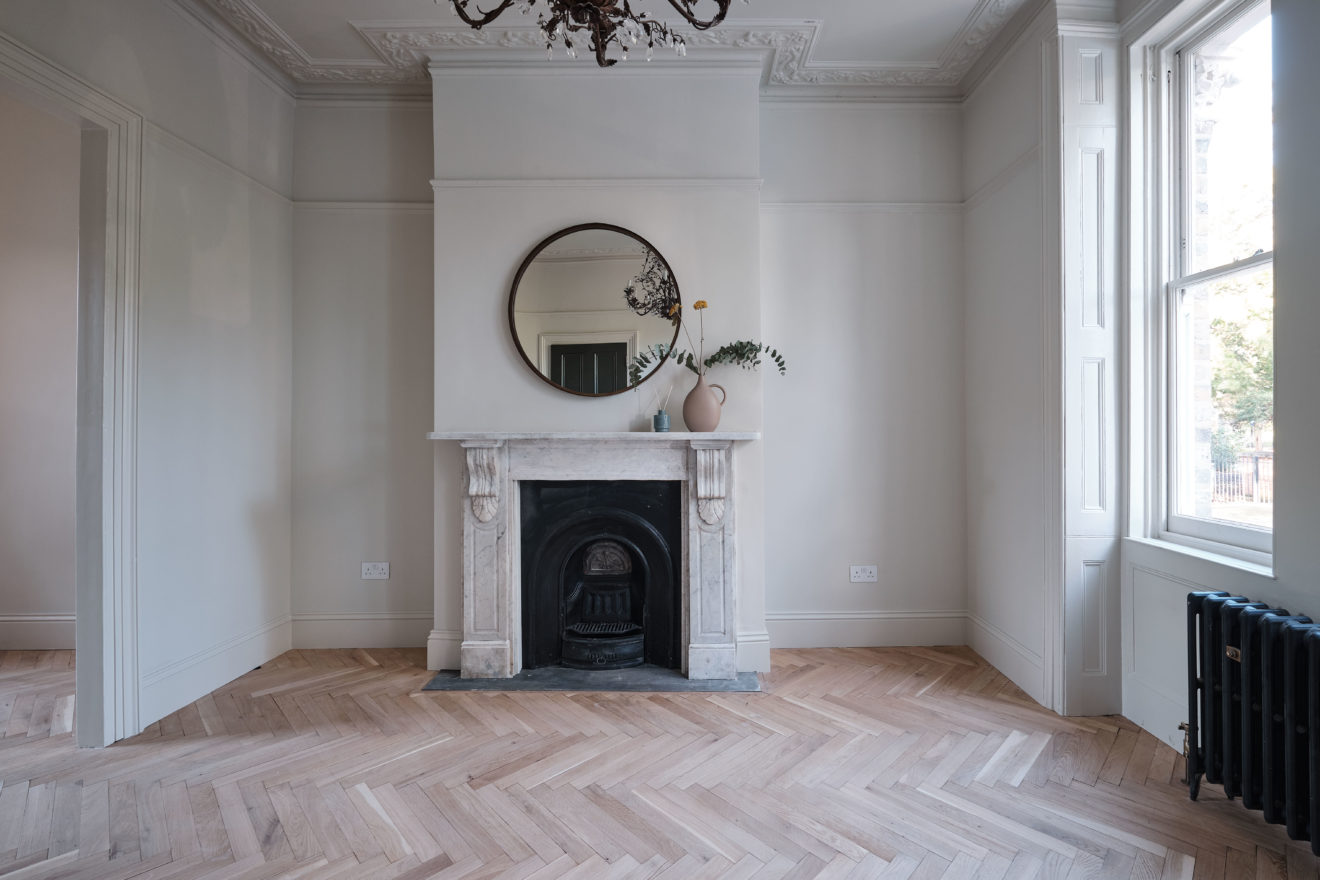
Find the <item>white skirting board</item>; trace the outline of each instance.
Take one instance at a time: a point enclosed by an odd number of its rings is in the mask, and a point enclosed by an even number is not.
[[[240,635],[162,668],[142,675],[139,702],[139,729],[144,727],[276,657],[291,648],[291,619],[286,615],[251,631]]]
[[[919,610],[909,611],[768,612],[765,618],[772,648],[854,647],[961,645],[967,644],[966,612],[961,610]]]
[[[462,632],[458,630],[431,630],[426,642],[427,646],[427,669],[432,670],[460,670],[460,651],[463,638]]]
[[[292,615],[293,627],[293,647],[310,649],[423,647],[427,645],[434,615],[430,612],[296,612]]]
[[[769,672],[771,668],[771,635],[765,631],[740,631],[737,635],[737,667],[739,671]]]
[[[75,615],[59,613],[19,613],[15,614],[0,614],[0,650],[72,650],[75,646]]]
[[[1177,726],[1187,720],[1187,708],[1186,695],[1176,696],[1164,693],[1152,687],[1145,681],[1136,676],[1129,675],[1124,677],[1123,704],[1123,715],[1172,747],[1180,753],[1183,747],[1183,733]]]
[[[1048,705],[1042,658],[988,623],[973,615],[968,614],[968,646],[1024,691],[1032,698],[1043,705]]]

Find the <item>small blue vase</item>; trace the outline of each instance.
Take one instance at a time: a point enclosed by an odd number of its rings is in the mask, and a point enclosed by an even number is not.
[[[670,428],[670,416],[665,410],[661,409],[652,418],[654,432],[669,432]]]

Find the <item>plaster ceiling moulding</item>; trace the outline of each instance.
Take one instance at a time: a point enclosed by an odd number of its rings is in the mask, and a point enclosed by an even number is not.
[[[313,59],[251,0],[199,0],[211,8],[277,65],[296,82],[305,84],[324,83],[386,85],[424,83],[426,78],[425,68],[417,63],[403,68],[389,63],[355,60]]]
[[[817,64],[810,62],[811,45],[803,52],[780,52],[773,66],[770,85],[801,86],[954,86],[959,84],[993,39],[1027,0],[980,0],[940,57],[928,63],[859,66],[842,63]],[[710,32],[701,37],[711,37]]]
[[[957,73],[957,82],[962,80],[994,39],[1020,9],[1027,5],[1028,0],[981,0],[949,46],[940,61],[940,67]]]
[[[740,26],[722,25],[719,29],[683,34],[689,48],[699,50],[752,52],[765,59],[765,86],[857,86],[956,85],[964,70],[948,71],[932,65],[866,67],[849,65],[812,65],[809,60],[822,23],[814,20],[742,21]],[[480,30],[447,26],[401,26],[397,24],[357,23],[353,26],[381,58],[398,67],[475,60],[486,62],[506,60],[492,50],[525,50],[541,58],[545,47],[543,34],[532,27],[504,28],[488,26]],[[669,65],[691,65],[700,61],[694,58],[674,60],[659,55],[654,63]],[[565,66],[575,63],[557,56],[550,64]],[[483,49],[493,54],[478,54]]]
[[[431,24],[358,22],[352,25],[379,57],[393,66],[425,68],[429,64],[462,66],[472,62],[487,64],[538,62],[539,70],[577,71],[583,69],[581,64],[558,55],[550,61],[545,60],[545,38],[541,31],[533,27],[487,27],[477,30],[463,26],[439,26]],[[705,61],[720,61],[725,55],[750,54],[755,58],[770,59],[764,79],[769,80],[775,68],[800,64],[807,56],[820,22],[813,21],[771,21],[740,28],[724,25],[712,31],[683,34],[687,47],[719,50],[720,56],[706,56]],[[702,60],[690,58],[677,59],[660,53],[653,62],[638,60],[610,69],[617,71],[649,66],[684,67],[700,66]],[[522,50],[523,59],[516,60],[508,55],[509,50]]]
[[[849,87],[956,86],[992,40],[1026,0],[981,0],[939,59],[926,63],[860,65],[845,63],[811,63],[811,56],[823,23],[818,20],[745,20],[683,35],[688,46],[697,49],[757,51],[768,58],[764,84],[771,87]],[[523,27],[475,29],[419,23],[362,23],[352,25],[381,58],[398,68],[422,67],[429,61],[451,60],[445,54],[499,49],[544,50],[544,36],[535,28]]]
[[[720,51],[739,50],[762,56],[765,69],[763,84],[771,92],[782,95],[828,92],[861,95],[887,89],[926,88],[952,93],[992,40],[1026,0],[980,0],[939,58],[926,63],[889,64],[814,63],[810,60],[823,22],[810,19],[742,20],[710,30],[683,34],[689,47]],[[463,26],[439,26],[430,21],[349,22],[380,60],[313,59],[251,0],[199,0],[212,8],[299,84],[409,85],[426,83],[428,63],[500,63],[509,50],[544,53],[544,35],[535,27],[488,27],[478,30]],[[554,63],[566,65],[573,63],[557,57]]]

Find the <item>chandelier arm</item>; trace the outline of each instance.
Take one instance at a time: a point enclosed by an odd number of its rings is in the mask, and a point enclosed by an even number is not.
[[[598,12],[591,20],[591,46],[595,51],[595,63],[602,67],[611,67],[618,64],[619,58],[605,58],[605,51],[612,41],[616,42],[623,50],[624,57],[627,57],[628,50],[614,23]]]
[[[715,0],[718,9],[714,17],[708,20],[699,19],[693,11],[694,0],[669,0],[670,5],[678,11],[688,23],[698,30],[705,30],[715,27],[723,21],[727,14],[731,0]]]
[[[599,16],[593,18],[590,25],[591,41],[591,47],[594,51],[596,58],[599,67],[609,67],[617,63],[617,59],[608,59],[605,54],[606,48],[613,33],[608,36],[604,36],[605,29]]]
[[[476,11],[480,14],[475,17],[469,15],[466,10],[467,0],[452,0],[452,4],[456,13],[466,24],[475,29],[479,29],[497,18],[506,10],[514,5],[519,0],[504,0],[496,7],[487,13],[478,7]]]
[[[559,30],[562,24],[561,16],[552,9],[552,13],[551,17],[544,20],[540,25],[541,29],[547,40],[547,49],[551,48]]]

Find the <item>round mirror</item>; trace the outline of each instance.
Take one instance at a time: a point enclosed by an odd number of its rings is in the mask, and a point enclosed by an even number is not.
[[[667,262],[646,240],[624,228],[603,224],[586,224],[563,229],[540,242],[521,264],[513,283],[509,301],[510,329],[522,358],[541,378],[564,391],[585,396],[605,396],[628,390],[651,376],[660,364],[653,364],[633,383],[629,370],[638,353],[660,344],[671,350],[678,335],[678,322],[671,314],[680,301],[677,285]]]

